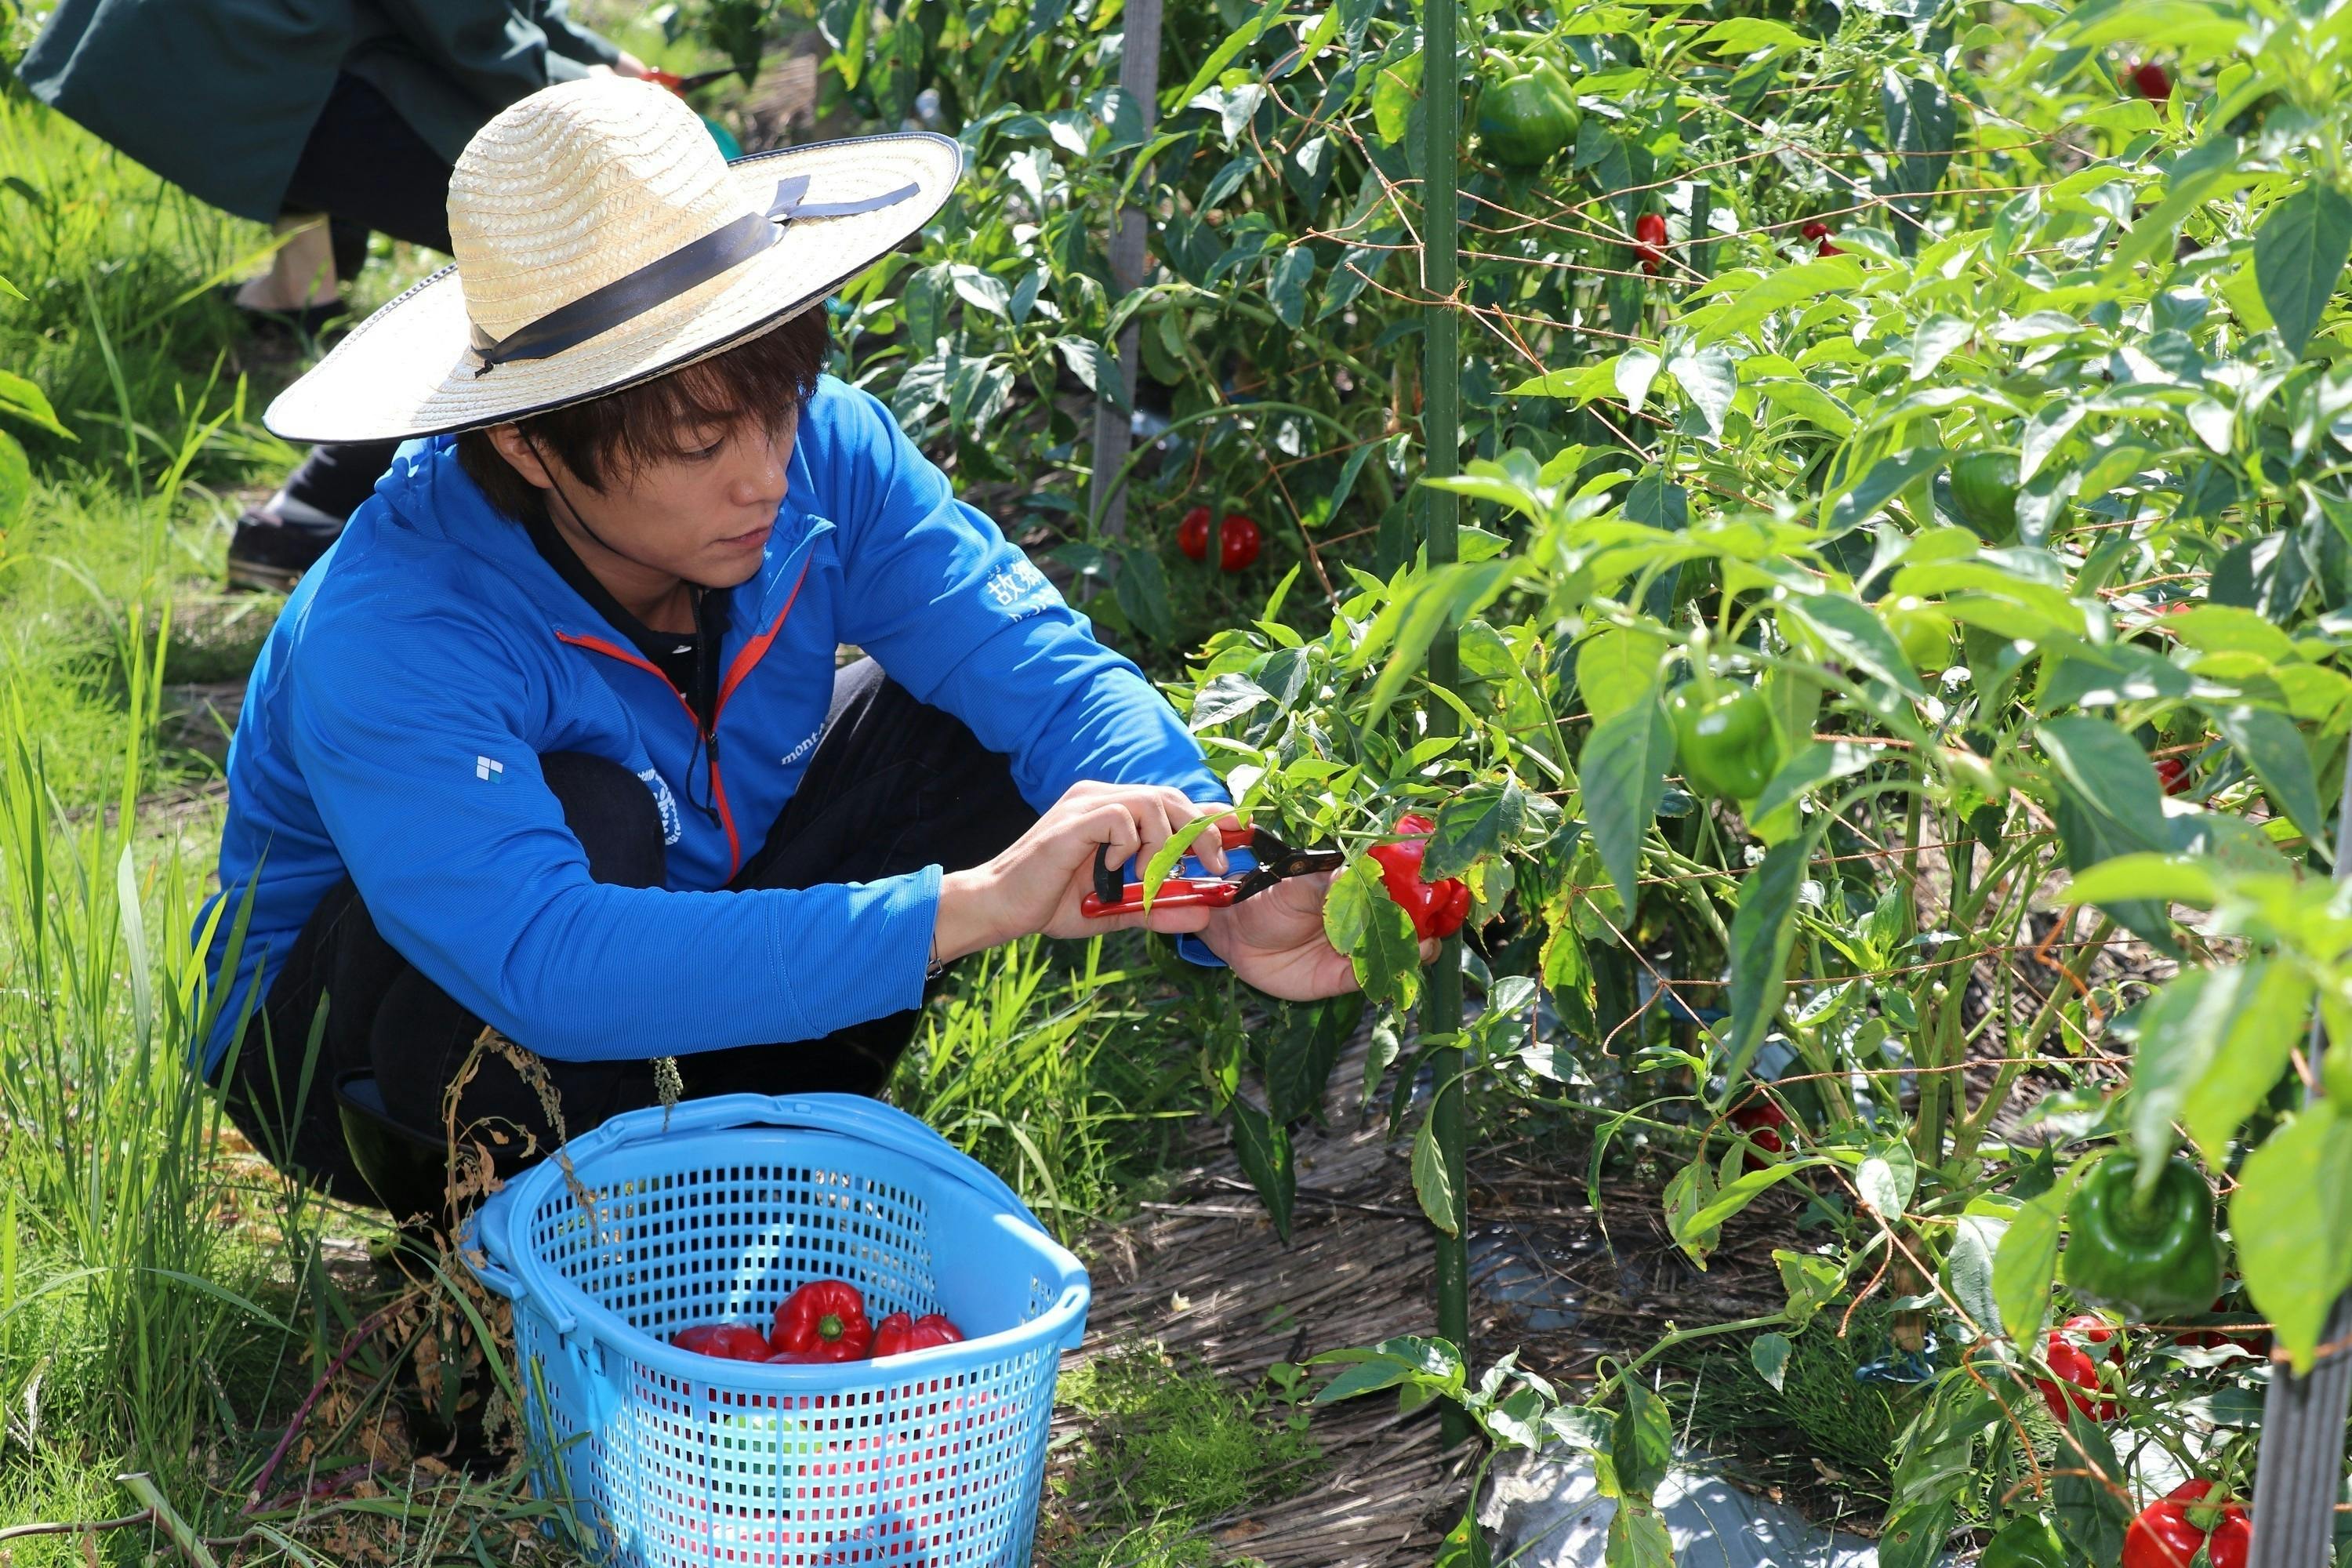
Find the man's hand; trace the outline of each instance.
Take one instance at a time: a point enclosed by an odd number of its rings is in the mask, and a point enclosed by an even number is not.
[[[1242,980],[1269,995],[1290,1001],[1314,1000],[1355,990],[1359,985],[1350,959],[1333,949],[1323,928],[1323,908],[1336,872],[1286,880],[1251,899],[1215,912],[1202,931],[1202,940]],[[1422,963],[1434,959],[1440,943],[1426,940],[1421,943]]]
[[[1181,826],[1201,816],[1230,816],[1223,803],[1197,804],[1172,787],[1089,783],[1076,784],[1015,843],[982,867],[949,874],[942,879],[933,952],[941,963],[1034,932],[1058,937],[1085,937],[1138,926],[1170,934],[1201,931],[1216,911],[1198,908],[1156,909],[1148,914],[1087,919],[1079,905],[1090,890],[1097,849],[1116,868],[1132,856],[1146,863]],[[1210,832],[1193,843],[1192,853],[1215,875],[1225,870],[1225,855],[1218,835]]]

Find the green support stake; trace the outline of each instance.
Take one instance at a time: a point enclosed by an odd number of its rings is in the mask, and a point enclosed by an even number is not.
[[[1459,352],[1454,295],[1458,281],[1458,166],[1461,92],[1456,43],[1456,0],[1425,0],[1423,11],[1423,283],[1426,293],[1423,433],[1425,475],[1447,478],[1457,473]],[[1436,1239],[1437,1332],[1468,1354],[1466,1143],[1463,1050],[1446,1047],[1432,1054],[1435,1092],[1430,1114],[1436,1145],[1447,1171],[1453,1207],[1451,1230],[1441,1227]],[[1428,1036],[1456,1036],[1462,1027],[1461,937],[1447,938],[1429,974],[1423,1027]],[[1457,559],[1457,498],[1443,490],[1423,490],[1426,557],[1433,566]],[[1457,632],[1450,625],[1433,641],[1427,664],[1430,681],[1449,688],[1458,681]],[[1458,733],[1458,717],[1449,706],[1432,703],[1427,728],[1432,737]],[[1450,1405],[1444,1413],[1444,1440],[1450,1447],[1471,1434],[1465,1412]]]

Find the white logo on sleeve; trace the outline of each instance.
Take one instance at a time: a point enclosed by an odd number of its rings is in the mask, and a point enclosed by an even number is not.
[[[654,796],[661,820],[664,844],[668,847],[677,844],[682,835],[682,825],[677,803],[666,781],[656,769],[649,768],[635,774],[649,789]]]
[[[1016,563],[999,570],[986,580],[983,589],[997,606],[1015,611],[1012,618],[1017,621],[1040,612],[1053,597],[1052,586],[1034,564],[1024,558]]]
[[[504,765],[502,762],[487,756],[478,755],[475,765],[475,774],[478,780],[495,783],[503,783]]]

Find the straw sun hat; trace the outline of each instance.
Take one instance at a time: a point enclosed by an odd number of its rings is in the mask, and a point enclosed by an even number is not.
[[[815,144],[725,162],[694,112],[653,82],[603,76],[551,87],[516,103],[486,124],[457,162],[447,207],[456,261],[378,310],[268,407],[264,423],[282,437],[310,441],[380,440],[462,431],[593,398],[723,351],[814,303],[914,234],[944,204],[961,170],[961,148],[952,139],[917,132]]]

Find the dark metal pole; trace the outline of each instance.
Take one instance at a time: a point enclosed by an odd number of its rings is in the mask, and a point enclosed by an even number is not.
[[[2299,1375],[2275,1368],[2266,1392],[2256,1468],[2249,1568],[2326,1568],[2334,1559],[2334,1511],[2343,1487],[2347,1409],[2352,1409],[2352,1352],[2340,1348]],[[2347,769],[2336,832],[2336,880],[2346,881],[2352,868],[2352,768]],[[2352,1293],[2338,1299],[2326,1321],[2320,1342],[2341,1347],[2352,1333]],[[2328,1043],[2319,1020],[2314,1017],[2308,1051],[2315,1074]],[[2352,1042],[2338,1042],[2334,1048],[2352,1048]]]
[[[1116,538],[1124,532],[1126,486],[1116,483],[1131,447],[1131,410],[1136,391],[1139,331],[1132,321],[1119,332],[1115,347],[1124,396],[1119,405],[1098,396],[1095,410],[1089,513],[1099,535]],[[1147,139],[1155,125],[1163,0],[1129,0],[1125,8],[1120,87],[1136,103]],[[1142,207],[1132,201],[1122,206],[1108,256],[1114,282],[1120,297],[1140,287],[1145,275],[1148,222]],[[1149,194],[1148,177],[1139,177],[1130,188],[1139,195]]]
[[[1458,281],[1458,168],[1460,87],[1456,39],[1456,0],[1425,0],[1423,11],[1423,284],[1425,289],[1423,443],[1425,474],[1433,479],[1457,473],[1459,356],[1455,292]],[[1466,1144],[1463,1051],[1457,1047],[1435,1050],[1431,1062],[1436,1087],[1431,1112],[1434,1140],[1448,1173],[1454,1211],[1452,1230],[1436,1236],[1437,1331],[1468,1355]],[[1457,1035],[1462,1026],[1461,938],[1447,938],[1428,976],[1423,1030],[1430,1035]],[[1425,552],[1432,566],[1456,560],[1457,498],[1443,490],[1423,490]],[[1451,688],[1458,679],[1458,639],[1451,625],[1432,643],[1427,665],[1431,682]],[[1433,701],[1427,717],[1431,736],[1458,733],[1458,718],[1449,706]],[[1444,1415],[1445,1442],[1451,1447],[1470,1434],[1465,1413],[1450,1406]]]

